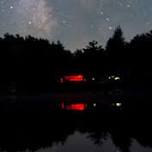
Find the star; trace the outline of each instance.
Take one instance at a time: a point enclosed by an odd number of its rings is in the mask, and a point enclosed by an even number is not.
[[[126,7],[129,8],[132,6],[129,4],[127,4]]]
[[[10,9],[13,9],[15,7],[11,6],[10,5]]]
[[[32,21],[29,21],[28,24],[31,25],[32,23]]]
[[[66,20],[62,20],[62,24],[66,25],[67,23],[67,21]]]
[[[103,15],[105,13],[102,11],[101,10],[100,15]]]
[[[108,23],[110,20],[110,18],[107,17],[106,20]]]
[[[108,28],[110,31],[114,29],[112,28],[114,27],[110,26]]]

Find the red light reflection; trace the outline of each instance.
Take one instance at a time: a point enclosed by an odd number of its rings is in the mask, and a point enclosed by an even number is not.
[[[63,103],[61,103],[61,108],[65,110],[79,111],[84,111],[85,110],[87,105],[84,103],[77,103],[66,105]]]

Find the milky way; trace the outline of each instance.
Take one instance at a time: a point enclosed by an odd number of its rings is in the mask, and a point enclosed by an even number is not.
[[[37,37],[46,37],[50,39],[53,38],[53,32],[54,34],[56,27],[57,29],[57,22],[53,14],[53,9],[50,5],[48,8],[47,2],[44,0],[20,0],[17,4],[15,11],[14,9],[15,15],[15,17],[18,29],[20,29],[19,33],[20,33],[23,35],[33,35]],[[20,22],[19,20],[20,18]]]
[[[104,46],[109,37],[113,34],[115,28],[119,25],[121,26],[124,32],[124,35],[128,41],[134,36],[139,33],[147,32],[152,29],[152,0],[88,0],[1,0],[0,3],[0,36],[7,32],[14,34],[17,33],[24,36],[28,35],[32,35],[38,37],[46,38],[52,41],[61,40],[67,48],[73,50],[84,47],[89,41],[94,40],[98,41]]]

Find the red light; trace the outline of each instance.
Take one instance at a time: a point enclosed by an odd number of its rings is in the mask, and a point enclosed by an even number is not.
[[[86,108],[86,104],[82,103],[77,103],[68,105],[64,105],[64,103],[62,103],[61,106],[61,108],[67,110],[80,111],[84,111]]]
[[[84,81],[84,76],[82,75],[68,75],[70,76],[66,76],[64,77],[65,81],[70,81],[77,82]]]

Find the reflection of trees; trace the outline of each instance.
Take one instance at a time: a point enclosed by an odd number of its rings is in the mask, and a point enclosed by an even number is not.
[[[101,146],[109,133],[116,147],[120,148],[124,152],[129,152],[129,148],[131,144],[131,139],[135,139],[141,144],[145,146],[152,146],[151,137],[152,133],[151,131],[151,127],[142,126],[138,123],[127,122],[121,118],[117,121],[113,118],[107,120],[103,120],[100,116],[95,115],[90,119],[86,116],[78,114],[69,114],[63,113],[59,114],[55,114],[52,116],[48,116],[41,114],[38,116],[30,115],[14,116],[8,117],[6,116],[1,119],[0,135],[0,146],[2,150],[12,151],[22,151],[28,149],[33,150],[33,151],[43,147],[51,147],[55,143],[60,143],[64,144],[67,138],[71,135],[76,131],[78,131],[83,134],[88,133],[88,138],[92,140],[96,144]],[[130,123],[133,126],[129,126]]]

